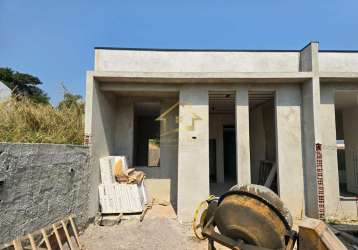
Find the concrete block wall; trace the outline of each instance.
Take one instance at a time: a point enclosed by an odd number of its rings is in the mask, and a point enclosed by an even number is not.
[[[71,214],[75,214],[77,223],[82,227],[87,223],[88,219],[87,215],[90,167],[89,166],[89,152],[87,147],[67,145],[43,144],[20,144],[0,143],[0,243],[4,243],[24,234],[37,230]]]

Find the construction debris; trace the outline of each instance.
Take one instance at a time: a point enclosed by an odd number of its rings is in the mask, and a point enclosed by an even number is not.
[[[132,168],[128,168],[127,162],[125,156],[108,156],[100,159],[101,183],[99,186],[99,194],[101,210],[101,214],[139,213],[143,211],[147,202],[147,197],[144,185],[144,173],[141,171],[136,171]]]
[[[77,228],[73,219],[75,216],[70,216],[65,218],[37,231],[30,233],[25,236],[15,239],[9,243],[0,245],[0,250],[7,249],[12,249],[19,250],[28,249],[35,250],[44,248],[49,250],[56,249],[64,250],[64,245],[67,244],[70,250],[77,249],[84,249],[80,242],[78,233]],[[74,237],[75,245],[73,242],[72,235]]]

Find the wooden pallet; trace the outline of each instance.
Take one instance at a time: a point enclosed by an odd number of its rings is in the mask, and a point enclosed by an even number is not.
[[[0,245],[0,250],[4,249],[8,249],[23,250],[26,245],[26,249],[36,250],[40,249],[57,250],[57,249],[62,250],[64,249],[63,245],[67,243],[70,250],[78,249],[82,250],[86,249],[80,244],[78,233],[73,217],[74,216],[70,216],[65,218],[37,231],[30,233],[25,236],[15,239],[10,242],[6,244]],[[75,244],[74,244],[70,234],[69,228],[70,228],[75,240]]]

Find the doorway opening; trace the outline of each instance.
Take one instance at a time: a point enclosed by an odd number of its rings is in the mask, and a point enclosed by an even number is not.
[[[210,193],[218,196],[229,190],[229,188],[236,184],[237,175],[236,168],[236,140],[235,117],[235,91],[209,91],[209,162],[210,184]]]
[[[251,182],[254,184],[265,185],[278,194],[278,172],[276,160],[276,133],[275,110],[275,97],[274,92],[268,91],[249,91],[249,114],[250,152],[251,174]]]
[[[160,167],[160,123],[156,119],[160,114],[161,107],[159,102],[139,102],[134,104],[134,150],[133,154],[134,166],[141,167]]]
[[[358,130],[357,132],[358,124],[358,92],[350,91],[348,92],[337,92],[335,96],[335,107],[336,129],[336,143],[339,177],[340,199],[353,198],[358,194]],[[335,150],[333,147],[331,150]]]

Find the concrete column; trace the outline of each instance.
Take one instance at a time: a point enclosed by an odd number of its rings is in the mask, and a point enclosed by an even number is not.
[[[185,85],[180,89],[179,124],[179,136],[178,159],[178,200],[177,209],[179,221],[188,222],[192,220],[194,211],[197,205],[202,201],[208,197],[209,193],[209,120],[208,97],[208,89],[199,86]]]
[[[336,143],[336,134],[335,111],[335,89],[328,86],[321,88],[322,95],[321,96],[320,115],[321,127],[322,139],[323,151],[322,149],[323,171],[324,190],[325,196],[325,213],[326,217],[332,217],[336,216],[339,205],[339,182],[338,165]]]
[[[286,205],[294,218],[302,218],[304,207],[304,196],[303,173],[302,151],[301,130],[301,98],[299,85],[287,85],[279,88],[276,93],[276,106],[277,156],[279,190],[279,194],[282,200]]]
[[[237,184],[247,184],[251,183],[250,158],[250,150],[249,127],[249,110],[248,89],[245,87],[240,87],[236,92],[236,132],[237,164]]]
[[[303,137],[304,163],[306,206],[306,214],[311,217],[318,218],[318,212],[317,181],[317,177],[315,161],[315,143],[321,143],[320,136],[320,120],[319,116],[320,100],[320,83],[319,78],[318,47],[318,43],[314,42],[310,42],[300,53],[300,70],[304,72],[312,72],[313,74],[312,79],[311,79],[302,84],[302,117]]]
[[[114,149],[115,113],[115,98],[113,95],[102,92],[99,87],[99,83],[90,75],[87,76],[86,96],[88,103],[86,103],[86,111],[92,111],[86,118],[86,132],[91,132],[90,136],[91,140],[90,151],[90,159],[91,171],[89,181],[90,189],[88,205],[88,214],[90,217],[94,217],[98,210],[98,185],[100,181],[99,160],[102,157],[107,156],[112,154]]]

